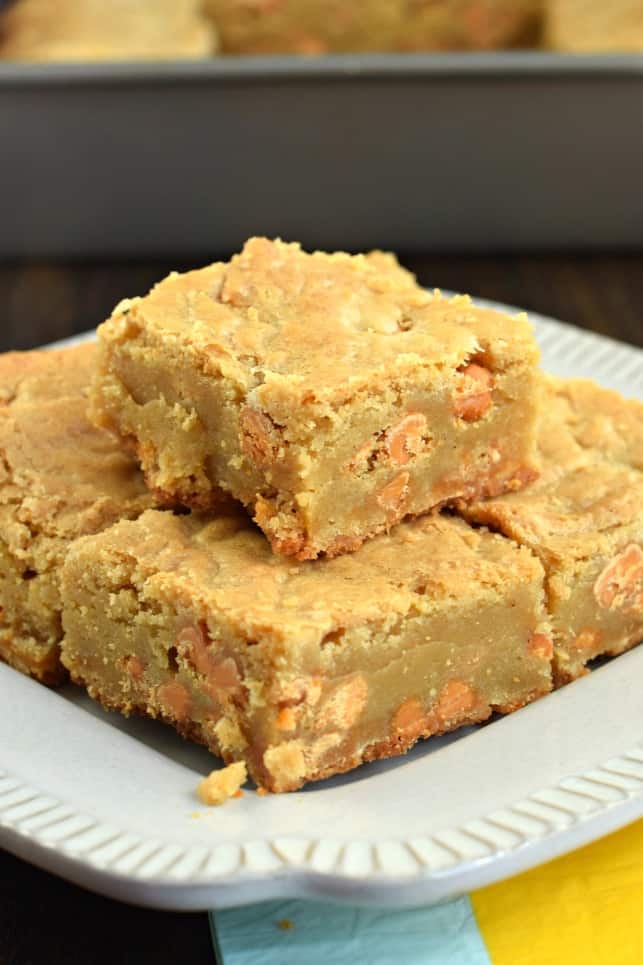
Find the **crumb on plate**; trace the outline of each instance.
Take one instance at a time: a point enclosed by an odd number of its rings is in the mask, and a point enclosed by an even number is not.
[[[246,767],[244,762],[237,762],[218,770],[212,771],[207,777],[202,780],[197,789],[198,796],[205,805],[220,806],[228,799],[232,797],[240,797],[240,789],[247,779]]]

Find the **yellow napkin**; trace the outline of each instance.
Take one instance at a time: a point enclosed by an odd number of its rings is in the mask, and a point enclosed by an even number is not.
[[[643,820],[578,851],[514,878],[474,893],[471,898],[476,918],[493,965],[639,965],[643,965]]]

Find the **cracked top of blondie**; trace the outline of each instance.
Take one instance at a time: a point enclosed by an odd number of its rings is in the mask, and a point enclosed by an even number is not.
[[[85,344],[76,348],[26,353],[7,353],[0,358],[0,536],[17,548],[26,546],[40,534],[68,538],[96,531],[121,516],[136,514],[153,503],[134,461],[120,450],[114,438],[105,431],[94,428],[86,418],[87,397],[95,345]]]
[[[202,620],[212,613],[224,617],[252,642],[260,638],[290,641],[298,646],[318,642],[338,627],[354,627],[366,623],[385,624],[411,612],[424,613],[500,598],[516,593],[518,586],[542,579],[541,565],[529,551],[483,529],[474,529],[458,519],[428,516],[397,526],[391,533],[367,542],[358,553],[313,563],[288,560],[273,554],[267,541],[242,512],[216,516],[180,516],[148,510],[134,523],[123,521],[97,537],[78,542],[70,555],[70,562],[80,552],[84,565],[91,568],[93,559],[117,582],[120,565],[124,582],[144,585],[143,597],[178,601]]]
[[[450,299],[423,290],[393,256],[378,251],[365,255],[305,253],[299,245],[253,237],[229,263],[217,263],[199,270],[168,276],[145,297],[122,301],[99,331],[102,340],[119,342],[141,336],[151,344],[160,342],[192,353],[198,367],[236,382],[243,393],[253,389],[312,401],[315,397],[341,396],[371,382],[409,377],[423,368],[432,367],[431,381],[437,386],[452,379],[453,371],[473,359],[500,370],[513,364],[535,364],[539,355],[527,320],[475,307],[465,295]]]

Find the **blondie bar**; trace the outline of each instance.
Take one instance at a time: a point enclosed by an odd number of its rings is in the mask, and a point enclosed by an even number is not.
[[[509,712],[550,691],[552,646],[544,605],[542,566],[533,554],[503,538],[452,519],[425,515],[367,543],[356,553],[314,563],[296,563],[272,554],[268,544],[243,513],[180,516],[151,510],[134,522],[123,521],[102,534],[77,541],[69,552],[63,577],[64,629],[62,660],[74,679],[107,707],[163,718],[228,761],[244,761],[254,780],[264,788],[282,792],[354,767],[364,761],[403,753],[419,739],[487,718],[494,711]]]
[[[412,50],[488,49],[515,45],[533,38],[540,10],[540,0],[434,0],[422,2],[403,0],[362,0],[351,3],[344,0],[206,0],[206,9],[212,16],[220,32],[224,53],[295,53],[311,55],[333,52]]]
[[[534,476],[538,352],[527,320],[476,307],[465,297],[450,299],[426,292],[390,255],[305,254],[298,245],[252,238],[230,262],[166,278],[145,297],[121,302],[99,332],[102,345],[91,416],[136,449],[148,481],[160,500],[208,510],[229,495],[245,503],[277,552],[302,560],[354,551],[363,541],[404,518],[458,498],[470,500],[520,488]]]
[[[73,349],[45,352],[11,353],[0,356],[0,659],[46,683],[56,683],[63,673],[59,660],[61,629],[59,582],[60,567],[71,541],[81,535],[96,532],[123,516],[136,516],[152,502],[134,461],[119,451],[111,435],[90,425],[85,414],[94,346],[86,345]]]
[[[580,53],[593,53],[631,51],[643,51],[643,6],[640,0],[611,0],[607,3],[598,3],[594,0],[545,0],[545,39],[548,46],[556,50]]]
[[[539,444],[543,462],[540,480],[526,491],[462,508],[467,519],[490,526],[538,554],[545,568],[548,605],[553,627],[555,650],[554,668],[557,682],[564,683],[583,674],[590,659],[603,654],[615,655],[643,640],[643,413],[643,403],[625,399],[588,381],[547,379]]]
[[[217,39],[214,26],[202,13],[200,0],[67,0],[15,0],[4,12],[0,11],[0,59],[23,61],[88,61],[141,59],[152,60],[207,57],[217,49]]]

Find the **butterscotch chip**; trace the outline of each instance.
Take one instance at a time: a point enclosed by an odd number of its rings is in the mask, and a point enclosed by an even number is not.
[[[431,699],[425,708],[418,699],[408,699],[399,707],[392,721],[392,741],[414,741],[419,737],[451,730],[469,721],[476,719],[483,719],[490,714],[490,708],[478,699],[471,686],[464,680],[453,678],[446,683],[438,694]],[[508,709],[514,705],[504,702],[502,707]],[[519,700],[514,700],[516,709],[522,705]],[[473,714],[477,708],[478,715]]]
[[[163,684],[158,688],[157,697],[161,708],[168,717],[178,722],[185,720],[190,711],[190,704],[191,702],[189,693],[185,686],[175,681],[170,681]]]
[[[615,609],[635,614],[639,613],[643,618],[643,548],[637,544],[632,544],[613,558],[601,573],[594,586],[594,595],[600,607],[608,609]]]
[[[537,347],[527,320],[476,307],[465,297],[450,299],[426,291],[388,254],[305,253],[299,245],[253,237],[233,259],[181,275],[173,273],[145,296],[120,304],[99,330],[101,353],[93,394],[92,417],[134,444],[149,484],[160,497],[202,510],[216,508],[223,496],[234,497],[247,507],[277,553],[303,560],[349,552],[406,516],[422,514],[441,504],[519,488],[535,477],[535,420],[539,392]]]
[[[473,689],[465,680],[452,679],[445,686],[440,694],[435,706],[434,711],[443,724],[462,719],[475,707],[477,701]]]
[[[485,416],[493,404],[493,377],[489,370],[475,363],[465,365],[460,371],[462,379],[456,390],[454,408],[456,416],[466,422],[477,422]]]
[[[207,629],[201,622],[182,628],[177,635],[176,640],[177,649],[187,651],[188,658],[199,673],[206,675],[210,672],[212,664]]]
[[[297,719],[294,711],[292,707],[284,707],[277,713],[277,726],[280,730],[291,731],[296,728]]]
[[[397,425],[387,432],[387,446],[391,461],[401,466],[407,464],[413,457],[418,455],[425,445],[428,432],[427,418],[421,413],[411,413],[403,418]]]
[[[69,553],[65,569],[63,661],[73,678],[109,707],[161,717],[215,753],[243,761],[256,784],[271,791],[292,791],[311,781],[347,770],[366,760],[404,752],[421,737],[487,718],[495,709],[519,707],[552,688],[550,661],[542,656],[549,624],[543,606],[543,568],[533,554],[508,540],[453,518],[427,515],[369,541],[352,554],[305,564],[274,555],[261,533],[239,512],[236,526],[213,525],[213,517],[148,511],[136,522],[121,522],[103,534],[78,541]],[[128,671],[135,657],[146,670],[139,676]]]
[[[426,726],[426,712],[420,702],[417,698],[406,698],[395,713],[392,722],[392,733],[394,738],[400,738],[404,740],[415,740],[421,736]]]
[[[60,569],[70,546],[77,537],[98,532],[124,517],[135,517],[154,503],[133,460],[119,446],[110,434],[91,425],[86,416],[87,396],[95,352],[93,344],[45,352],[6,353],[0,357],[0,659],[46,683],[58,683],[65,675],[59,659],[61,628]],[[141,676],[144,668],[135,653],[122,653],[122,671],[134,679]]]
[[[237,666],[233,658],[227,657],[212,665],[209,674],[209,680],[212,687],[218,691],[227,691],[231,692],[238,691],[241,687],[241,682]]]
[[[541,479],[521,492],[462,508],[469,520],[490,525],[538,554],[546,570],[548,604],[552,621],[556,675],[561,684],[584,673],[589,660],[602,654],[617,654],[643,640],[643,402],[625,399],[586,380],[546,380],[539,437]],[[548,647],[538,634],[529,645],[547,656]]]
[[[240,796],[240,789],[247,779],[246,764],[242,761],[228,765],[220,770],[214,770],[198,785],[197,792],[202,803],[211,806],[219,806],[225,803],[228,799]]]
[[[240,424],[241,446],[244,453],[255,463],[260,466],[270,465],[278,457],[279,447],[276,438],[276,428],[270,419],[263,413],[250,407],[246,407],[240,413]]]

